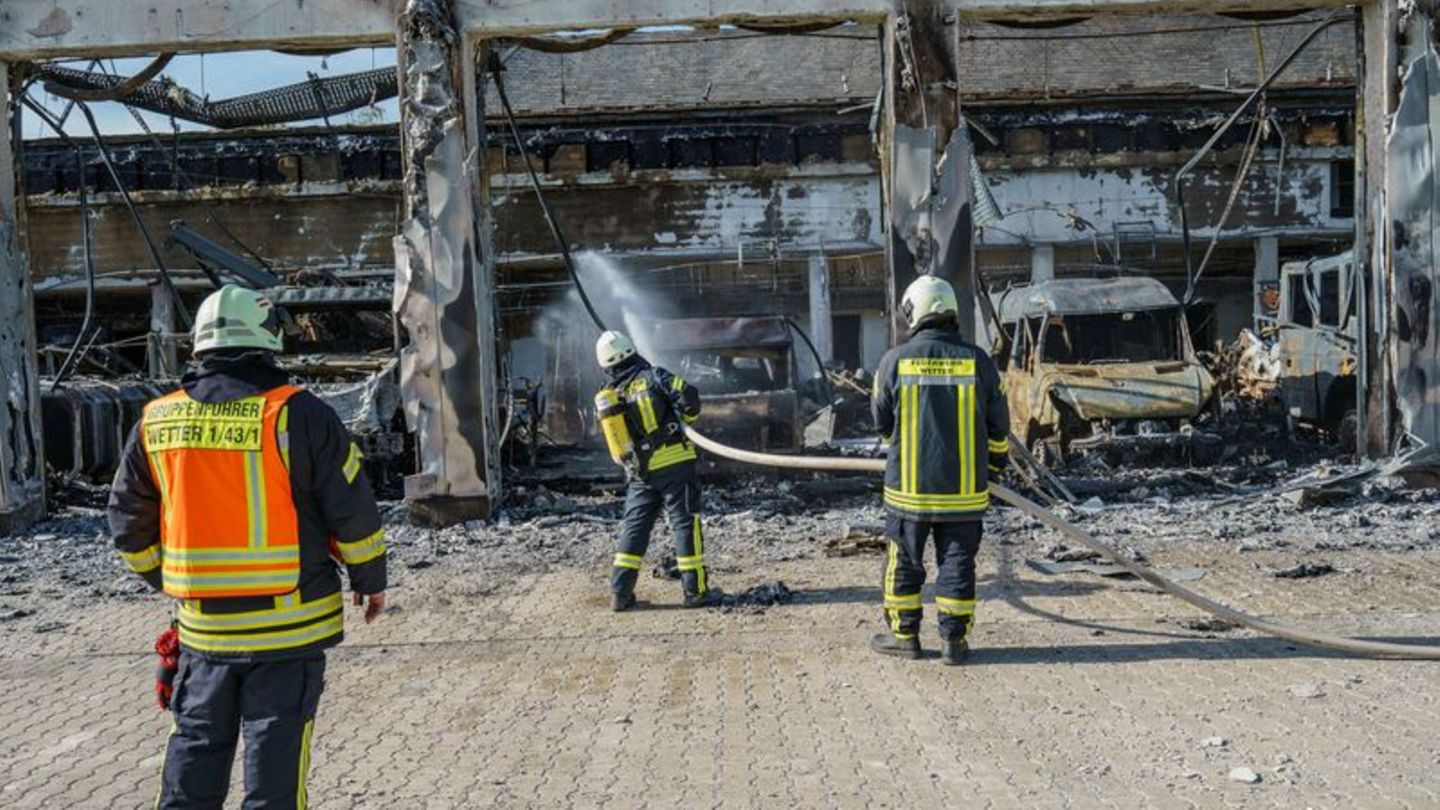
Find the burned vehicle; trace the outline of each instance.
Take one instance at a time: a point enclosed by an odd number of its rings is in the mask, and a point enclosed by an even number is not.
[[[1014,433],[1043,460],[1061,460],[1076,452],[1094,449],[1118,450],[1162,446],[1189,448],[1202,459],[1220,450],[1218,436],[1195,429],[1194,422],[1211,405],[1214,380],[1196,358],[1181,304],[1165,286],[1153,278],[1123,276],[1105,279],[1064,279],[1008,288],[999,297],[996,309],[1004,333],[998,361],[1003,370]]]
[[[1357,323],[1354,301],[1355,269],[1351,251],[1332,257],[1284,264],[1281,274],[1279,304],[1274,326],[1280,370],[1279,389],[1290,423],[1322,429],[1344,447],[1353,450],[1356,432]],[[1262,332],[1269,333],[1269,325],[1262,325]]]
[[[801,435],[801,406],[793,354],[794,342],[788,325],[783,317],[683,318],[658,322],[650,341],[661,364],[697,386],[702,394],[703,421],[707,434],[722,443],[749,449],[786,452],[799,450]]]

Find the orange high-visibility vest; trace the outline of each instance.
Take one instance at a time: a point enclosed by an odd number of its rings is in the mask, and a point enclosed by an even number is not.
[[[162,500],[161,551],[164,592],[175,598],[215,598],[280,595],[297,589],[300,567],[298,518],[289,477],[288,438],[284,405],[300,388],[284,385],[255,396],[219,403],[201,403],[181,390],[155,400],[145,406],[140,435]]]

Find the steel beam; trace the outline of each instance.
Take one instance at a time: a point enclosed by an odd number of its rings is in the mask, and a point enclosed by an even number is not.
[[[20,134],[18,106],[11,103],[12,77],[8,64],[0,61],[0,535],[25,528],[44,514],[44,465],[32,296],[23,236],[23,210],[21,206],[18,173]]]
[[[393,40],[394,22],[404,0],[98,0],[5,0],[0,5],[0,59],[14,60],[59,57],[121,56],[171,51],[218,51],[288,47],[339,47],[385,44]],[[459,0],[455,5],[456,29],[480,39],[527,33],[622,26],[829,19],[878,22],[897,5],[892,0],[548,0]],[[945,6],[960,16],[989,19],[1033,19],[1102,14],[1138,14],[1188,12],[1278,11],[1349,5],[1343,0],[947,0]]]

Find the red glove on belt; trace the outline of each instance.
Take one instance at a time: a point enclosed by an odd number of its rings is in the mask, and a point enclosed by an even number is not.
[[[154,647],[159,659],[156,670],[155,683],[155,690],[158,706],[163,710],[169,710],[173,693],[173,685],[178,667],[180,649],[177,630],[173,625],[157,636]]]

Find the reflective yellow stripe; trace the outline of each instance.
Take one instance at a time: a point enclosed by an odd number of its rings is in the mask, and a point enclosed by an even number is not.
[[[245,452],[244,459],[246,490],[247,515],[251,548],[260,549],[264,547],[266,534],[266,489],[261,473],[263,462],[261,452]]]
[[[238,613],[212,614],[202,613],[199,608],[200,600],[196,599],[181,600],[179,611],[180,621],[185,627],[197,632],[218,632],[248,630],[259,630],[302,623],[343,609],[343,596],[338,592],[307,603],[295,604],[290,594],[275,598],[276,608]]]
[[[976,599],[971,599],[965,600],[936,596],[936,604],[939,611],[951,615],[973,615],[976,604]]]
[[[679,392],[683,391],[686,382],[679,375],[675,375],[672,379],[671,387],[673,391]]]
[[[302,734],[301,749],[298,766],[298,782],[296,800],[296,810],[306,810],[308,803],[308,793],[307,786],[308,772],[310,765],[310,753],[314,719],[312,718],[305,722]]]
[[[992,453],[1008,453],[1009,447],[1008,437],[997,440],[992,439],[988,441],[988,450]]]
[[[694,415],[690,415],[682,414],[681,419],[686,424],[693,424],[698,420],[699,416],[698,414]]]
[[[350,443],[349,454],[343,466],[342,471],[348,484],[353,484],[356,477],[361,470],[361,461],[364,457],[357,444],[353,441]]]
[[[166,565],[163,570],[164,582],[167,592],[179,591],[187,593],[199,594],[231,591],[237,589],[263,589],[269,591],[293,589],[298,579],[298,571],[293,570],[250,572],[206,572],[179,570]]]
[[[327,639],[343,632],[343,616],[338,614],[332,617],[303,628],[262,633],[250,633],[231,635],[210,634],[187,629],[182,622],[180,628],[181,643],[191,648],[206,652],[227,652],[231,653],[260,652],[301,647]]]
[[[162,453],[152,451],[149,455],[151,462],[151,468],[155,478],[156,485],[161,497],[162,510],[170,510],[170,501],[169,497],[170,487],[168,486]]]
[[[651,456],[647,464],[647,469],[651,471],[662,469],[680,463],[697,459],[697,455],[693,447],[687,444],[671,444],[662,446]]]
[[[657,419],[652,399],[648,393],[639,396],[636,401],[641,413],[643,430],[647,435],[657,432],[659,428]]]
[[[164,552],[166,561],[172,563],[186,563],[196,565],[244,564],[249,563],[284,562],[295,558],[298,554],[298,546],[271,547],[263,551],[251,551],[247,550],[233,551],[222,549],[187,549],[171,548]]]
[[[381,529],[369,536],[353,542],[336,542],[343,562],[348,565],[354,566],[362,564],[385,554],[386,548],[384,541],[385,531]]]
[[[125,564],[134,572],[143,574],[152,571],[161,565],[161,547],[158,542],[141,551],[133,553],[122,551],[120,553]]]
[[[643,557],[641,556],[616,552],[614,560],[614,567],[624,568],[634,570],[641,570],[643,563]]]
[[[694,558],[696,562],[697,584],[697,592],[702,595],[706,593],[708,589],[706,573],[703,563],[703,534],[699,515],[693,515],[692,520],[692,533],[695,553]]]
[[[989,506],[989,491],[971,495],[907,495],[886,487],[884,497],[885,504],[908,511],[924,513],[983,511]]]
[[[976,477],[974,444],[975,440],[974,421],[974,388],[970,385],[960,385],[958,389],[959,422],[961,426],[960,457],[960,494],[971,494],[975,492]]]
[[[888,559],[883,584],[884,596],[887,601],[894,597],[894,583],[898,562],[898,545],[893,539],[888,542]],[[886,612],[890,619],[892,633],[899,635],[899,624],[900,618],[899,611],[886,607]]]
[[[291,468],[290,459],[290,437],[288,431],[288,405],[282,405],[278,416],[277,433],[278,446],[283,465],[288,472]]]
[[[921,594],[913,594],[911,595],[889,595],[885,597],[885,604],[887,608],[898,610],[916,610],[921,609]]]

